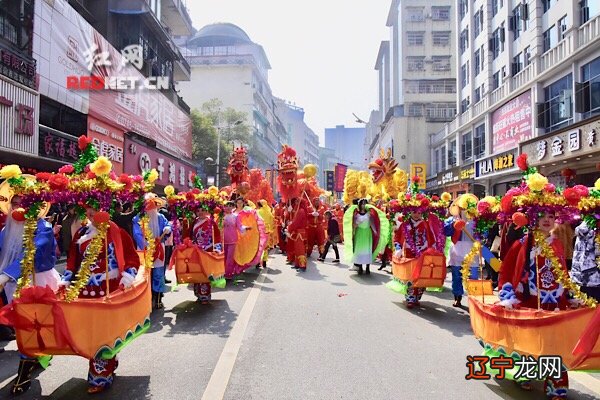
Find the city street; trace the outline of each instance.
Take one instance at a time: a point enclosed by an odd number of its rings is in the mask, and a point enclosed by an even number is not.
[[[120,353],[120,363],[113,388],[97,399],[301,399],[381,399],[404,398],[427,399],[443,398],[458,399],[544,399],[540,385],[535,385],[533,392],[525,392],[509,381],[465,381],[467,355],[479,355],[482,349],[472,335],[467,309],[453,308],[448,280],[443,293],[425,293],[420,308],[410,311],[403,304],[403,297],[384,287],[392,276],[374,266],[370,276],[348,271],[348,266],[310,261],[306,273],[293,271],[280,254],[270,257],[268,271],[249,270],[241,277],[244,281],[213,293],[212,305],[200,306],[187,286],[179,286],[165,296],[165,310],[153,312],[151,329]],[[22,399],[88,399],[86,379],[87,359],[62,356],[54,359],[50,368],[39,375]],[[570,399],[597,399],[600,392],[600,376],[571,372]],[[15,342],[10,342],[0,356],[0,398],[9,398],[10,382],[16,372],[18,356]]]

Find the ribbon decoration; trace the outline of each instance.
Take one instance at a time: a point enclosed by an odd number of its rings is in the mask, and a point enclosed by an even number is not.
[[[153,255],[153,261],[160,260],[164,260],[165,258],[165,253],[163,245],[162,247],[161,238],[159,237],[155,239],[155,247]]]

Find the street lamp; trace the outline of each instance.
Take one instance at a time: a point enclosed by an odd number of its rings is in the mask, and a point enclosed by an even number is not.
[[[220,181],[220,158],[221,136],[221,132],[223,128],[223,127],[218,126],[220,127],[217,127],[217,146],[216,167],[217,167],[216,172],[216,186],[219,187]],[[242,120],[238,120],[233,123],[234,127],[235,126],[242,124],[244,122]],[[231,129],[231,125],[226,128]]]

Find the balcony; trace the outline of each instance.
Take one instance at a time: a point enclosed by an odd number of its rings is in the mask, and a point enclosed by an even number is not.
[[[540,74],[547,70],[561,63],[570,56],[572,55],[575,49],[574,46],[574,36],[573,32],[569,34],[554,47],[542,54],[541,59],[541,65]]]
[[[193,32],[192,22],[183,0],[162,0],[161,5],[161,22],[168,27],[173,35],[184,36],[191,35]]]
[[[512,91],[519,90],[523,86],[529,84],[533,79],[534,75],[534,65],[535,64],[531,63],[518,73],[512,77]]]

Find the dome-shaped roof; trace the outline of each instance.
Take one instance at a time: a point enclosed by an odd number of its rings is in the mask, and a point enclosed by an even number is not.
[[[243,43],[250,43],[252,42],[248,35],[239,27],[230,23],[215,23],[204,26],[200,29],[188,43],[196,45],[205,45],[220,46],[233,45]]]

